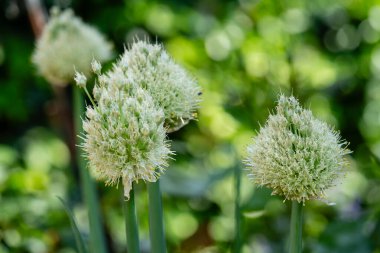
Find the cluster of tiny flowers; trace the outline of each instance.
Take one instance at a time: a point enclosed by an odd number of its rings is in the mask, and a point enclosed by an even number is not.
[[[115,184],[121,179],[123,183],[125,196],[128,197],[133,181],[143,180],[152,182],[156,181],[167,165],[167,160],[172,154],[169,148],[165,133],[177,130],[195,117],[195,112],[199,103],[200,88],[194,80],[178,65],[172,60],[160,45],[151,45],[141,40],[132,45],[130,49],[126,51],[112,69],[103,74],[101,72],[102,67],[100,62],[94,60],[91,64],[91,70],[97,75],[97,81],[93,90],[93,107],[87,107],[87,118],[83,124],[85,133],[83,147],[89,162],[89,166],[92,173],[97,179],[103,180],[108,184]],[[76,71],[75,80],[78,85],[86,90],[86,76],[82,73]]]
[[[249,168],[250,175],[255,183],[261,186],[265,186],[273,190],[272,194],[284,196],[287,200],[295,200],[299,202],[304,202],[311,199],[324,199],[326,190],[336,184],[337,180],[345,174],[345,169],[347,162],[345,155],[351,152],[346,148],[347,143],[341,140],[338,132],[334,131],[325,123],[313,117],[311,111],[302,108],[294,97],[290,97],[280,96],[276,109],[277,113],[269,116],[265,126],[261,128],[253,143],[248,148],[248,155],[246,162]]]
[[[138,85],[150,93],[156,105],[164,110],[165,118],[165,126],[168,132],[172,132],[177,130],[188,123],[192,119],[196,116],[195,112],[199,105],[201,92],[200,88],[194,79],[189,76],[187,72],[170,57],[161,45],[155,44],[150,44],[144,41],[137,41],[127,50],[126,50],[117,64],[124,72],[131,79]]]
[[[87,108],[86,114],[87,118],[82,125],[85,132],[83,148],[89,161],[89,166],[92,173],[98,180],[103,180],[109,185],[117,184],[121,178],[124,188],[124,195],[129,199],[129,193],[132,186],[132,182],[140,179],[152,182],[156,181],[159,175],[167,165],[167,159],[171,155],[166,138],[166,132],[164,126],[164,114],[161,108],[156,107],[150,94],[138,86],[116,66],[105,74],[100,74],[100,65],[96,62],[92,62],[93,71],[99,74],[98,81],[93,90],[96,105]]]
[[[46,80],[55,85],[65,85],[74,79],[75,69],[87,76],[91,71],[90,63],[94,57],[102,62],[110,59],[112,55],[112,48],[111,44],[107,42],[103,35],[99,33],[96,29],[85,24],[79,18],[75,17],[71,10],[66,10],[60,13],[58,9],[53,9],[51,18],[45,27],[43,32],[37,43],[35,51],[32,57],[32,61],[36,66],[39,72]]]

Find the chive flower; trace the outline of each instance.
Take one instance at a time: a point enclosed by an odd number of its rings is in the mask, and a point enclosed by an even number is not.
[[[64,11],[60,12],[57,8],[53,8],[51,12],[51,17],[49,21],[46,25],[41,36],[38,40],[32,57],[32,61],[36,66],[38,71],[46,80],[55,85],[66,85],[74,79],[75,70],[82,73],[87,76],[91,73],[91,68],[90,64],[93,58],[95,58],[102,62],[109,60],[112,55],[112,46],[98,30],[82,22],[82,20],[74,15],[72,10],[68,9]]]
[[[172,132],[177,130],[196,117],[196,110],[199,106],[201,90],[195,80],[179,65],[170,57],[161,45],[157,44],[150,44],[144,41],[138,41],[132,44],[130,48],[126,50],[117,64],[125,73],[132,80],[139,86],[150,93],[156,106],[162,108],[165,116],[165,126],[168,132]]]
[[[137,85],[116,66],[105,74],[100,74],[100,67],[97,62],[92,62],[93,70],[98,73],[98,81],[93,89],[94,97],[93,106],[87,106],[86,117],[83,123],[85,133],[83,147],[89,162],[89,167],[93,176],[99,180],[103,180],[108,185],[115,185],[121,180],[124,187],[124,194],[128,199],[133,181],[143,180],[151,182],[156,181],[160,174],[167,165],[167,160],[171,153],[166,137],[166,132],[164,126],[164,114],[161,108],[156,107],[150,94]]]
[[[248,156],[246,159],[246,163],[250,172],[250,176],[256,185],[265,186],[272,189],[272,194],[284,196],[285,200],[292,200],[300,202],[304,202],[311,199],[324,199],[326,190],[335,185],[340,178],[345,174],[347,161],[345,156],[351,152],[347,148],[348,143],[342,140],[338,132],[334,130],[325,123],[315,118],[310,110],[302,108],[296,98],[281,95],[279,99],[275,114],[270,115],[264,127],[262,127],[251,145],[248,146]]]

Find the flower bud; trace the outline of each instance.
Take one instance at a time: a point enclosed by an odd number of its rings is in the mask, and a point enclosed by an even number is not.
[[[100,75],[102,66],[101,65],[98,61],[93,59],[92,63],[91,61],[91,66],[92,70],[95,74]]]
[[[83,73],[75,72],[75,76],[74,79],[76,83],[80,88],[84,88],[86,87],[87,79],[85,75]]]

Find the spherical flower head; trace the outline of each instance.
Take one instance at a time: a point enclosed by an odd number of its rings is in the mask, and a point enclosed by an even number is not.
[[[157,44],[150,44],[144,41],[137,41],[131,45],[129,49],[125,51],[117,65],[125,72],[128,77],[132,79],[140,86],[149,92],[154,100],[155,104],[163,109],[165,116],[165,126],[168,132],[172,132],[177,130],[188,123],[192,119],[196,116],[196,111],[199,105],[201,92],[200,88],[196,82],[182,67],[175,63],[173,59],[169,56],[162,46]]]
[[[49,21],[46,25],[41,36],[38,40],[32,58],[33,63],[36,65],[38,71],[46,80],[55,85],[65,85],[74,79],[75,70],[82,73],[87,76],[91,73],[91,62],[94,57],[97,61],[103,62],[110,59],[112,55],[112,48],[111,44],[107,42],[103,35],[99,33],[96,29],[85,24],[79,18],[75,17],[71,10],[66,10],[62,12],[55,8]]]
[[[171,153],[168,147],[164,125],[164,112],[155,106],[151,96],[147,92],[133,84],[120,70],[115,69],[103,75],[103,80],[94,87],[94,97],[98,104],[94,107],[88,107],[86,113],[87,118],[83,124],[85,134],[83,147],[89,162],[90,171],[98,180],[103,180],[109,185],[117,184],[121,180],[124,186],[124,194],[128,198],[133,181],[144,180],[154,182],[167,165],[167,160]]]
[[[341,140],[339,133],[333,130],[325,123],[313,117],[311,111],[302,108],[294,97],[286,97],[282,95],[279,99],[276,109],[277,113],[269,116],[265,126],[261,128],[253,143],[248,148],[248,156],[246,160],[252,178],[255,183],[261,186],[265,186],[273,190],[272,194],[284,196],[288,200],[295,200],[299,202],[312,199],[324,199],[326,190],[335,185],[337,181],[345,174],[345,168],[347,164],[345,156],[351,152],[346,148],[347,142]]]

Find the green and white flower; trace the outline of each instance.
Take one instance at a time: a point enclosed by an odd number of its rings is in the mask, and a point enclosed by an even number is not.
[[[144,41],[137,41],[131,45],[129,49],[125,51],[117,65],[124,71],[126,76],[133,80],[138,85],[149,92],[157,106],[163,109],[165,116],[165,126],[168,132],[172,132],[177,130],[196,117],[196,111],[199,105],[201,91],[199,86],[196,82],[180,65],[176,64],[172,58],[167,53],[161,45],[157,44],[150,44]]]
[[[249,169],[252,180],[257,184],[261,186],[265,186],[273,190],[272,194],[284,196],[288,200],[294,200],[301,202],[312,199],[321,199],[325,198],[325,191],[329,188],[335,185],[337,181],[345,174],[347,162],[345,156],[351,152],[346,148],[348,143],[341,140],[339,133],[333,130],[325,123],[313,117],[311,111],[302,108],[294,97],[286,97],[282,95],[279,99],[275,114],[270,115],[264,127],[261,128],[253,143],[248,148],[248,155],[246,162]]]
[[[112,55],[112,46],[98,30],[84,23],[77,17],[73,13],[70,9],[61,12],[57,9],[53,9],[51,17],[49,21],[46,25],[40,38],[38,39],[36,47],[32,57],[32,61],[36,66],[38,71],[46,80],[55,85],[66,85],[74,79],[75,70],[82,73],[87,76],[91,73],[91,61],[94,58],[102,62],[109,60]]]
[[[135,84],[133,80],[125,76],[121,69],[116,66],[112,70],[100,76],[98,82],[94,88],[95,103],[93,107],[89,106],[86,113],[87,119],[82,123],[85,132],[83,148],[89,161],[89,168],[95,178],[105,181],[107,185],[115,185],[121,180],[124,186],[124,194],[128,198],[133,181],[143,180],[151,182],[156,181],[160,174],[167,165],[167,160],[172,153],[169,149],[164,126],[164,114],[161,108],[156,106],[150,94]],[[94,67],[94,71],[98,71],[98,67]]]

